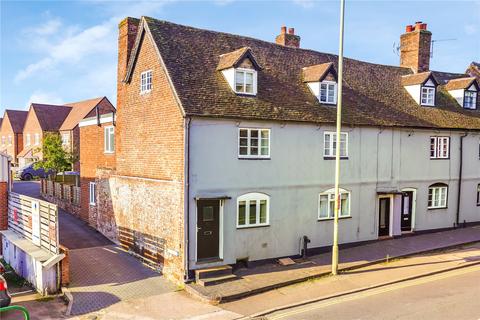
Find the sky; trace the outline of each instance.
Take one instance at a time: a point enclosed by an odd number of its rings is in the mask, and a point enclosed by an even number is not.
[[[104,1],[100,0],[78,1],[14,1],[0,0],[0,118],[6,108],[11,109],[27,110],[30,102],[57,104],[72,102],[105,95],[116,105],[116,78],[118,21],[127,16],[139,17],[143,15],[191,26],[253,37],[273,42],[282,25],[295,28],[295,33],[301,36],[301,47],[329,53],[338,53],[339,1],[311,0],[249,1],[233,0],[187,1],[174,0],[160,1]],[[452,72],[464,72],[471,61],[480,61],[480,1],[370,1],[346,0],[344,53],[346,57],[382,64],[399,65],[399,57],[396,48],[406,25],[421,21],[426,22],[435,40],[431,69]]]

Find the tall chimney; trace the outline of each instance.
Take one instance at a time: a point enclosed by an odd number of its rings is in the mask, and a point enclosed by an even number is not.
[[[420,21],[415,23],[415,25],[407,25],[405,33],[400,36],[400,66],[410,68],[416,73],[429,71],[431,41],[432,33],[427,30],[427,24],[423,23]]]
[[[120,107],[124,100],[123,97],[124,88],[125,84],[123,82],[126,75],[127,67],[131,52],[134,45],[136,36],[138,31],[139,19],[128,17],[119,22],[118,53],[117,78],[117,111]]]
[[[282,25],[281,29],[281,33],[276,37],[275,42],[280,45],[297,48],[301,47],[300,46],[300,36],[296,35],[295,36],[295,32],[294,28],[289,28],[287,34],[287,27]]]

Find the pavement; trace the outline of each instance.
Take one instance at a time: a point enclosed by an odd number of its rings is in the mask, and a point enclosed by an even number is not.
[[[315,320],[322,319],[336,319],[340,320],[359,319],[379,320],[388,319],[423,319],[448,320],[452,319],[461,320],[479,319],[480,303],[478,299],[480,292],[480,265],[468,268],[451,271],[446,273],[409,281],[382,288],[370,290],[359,294],[351,295],[282,311],[269,315],[263,319]]]
[[[212,303],[227,302],[281,287],[328,275],[331,271],[331,252],[310,256],[305,260],[299,259],[295,265],[287,266],[281,266],[276,262],[268,263],[255,267],[238,269],[233,273],[239,276],[237,280],[204,287],[196,284],[190,284],[186,286],[188,292],[204,301]],[[382,262],[388,259],[393,259],[469,243],[480,241],[480,225],[476,226],[404,237],[395,239],[383,240],[340,250],[339,257],[339,270],[348,270]]]

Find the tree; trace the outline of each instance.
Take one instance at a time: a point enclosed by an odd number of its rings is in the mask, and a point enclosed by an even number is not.
[[[51,172],[54,181],[56,180],[57,174],[65,171],[71,169],[73,161],[75,161],[74,156],[71,152],[69,152],[63,147],[61,138],[59,134],[55,133],[47,133],[44,137],[41,152],[42,150],[42,159],[34,164],[34,169],[43,169],[46,173]]]

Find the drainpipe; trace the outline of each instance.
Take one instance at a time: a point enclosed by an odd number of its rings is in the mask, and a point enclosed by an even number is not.
[[[456,223],[456,227],[460,226],[459,225],[460,218],[461,200],[462,177],[463,173],[463,144],[464,138],[468,136],[468,132],[465,133],[465,134],[460,137],[460,156],[459,160],[460,162],[459,166],[458,191],[457,202]]]
[[[185,152],[185,161],[184,178],[185,182],[184,191],[184,199],[185,203],[184,206],[185,210],[184,229],[184,267],[185,271],[184,278],[184,282],[190,282],[191,280],[189,274],[189,219],[190,215],[189,206],[189,180],[190,146],[190,128],[191,118],[187,117],[185,120],[185,140],[184,144]]]

